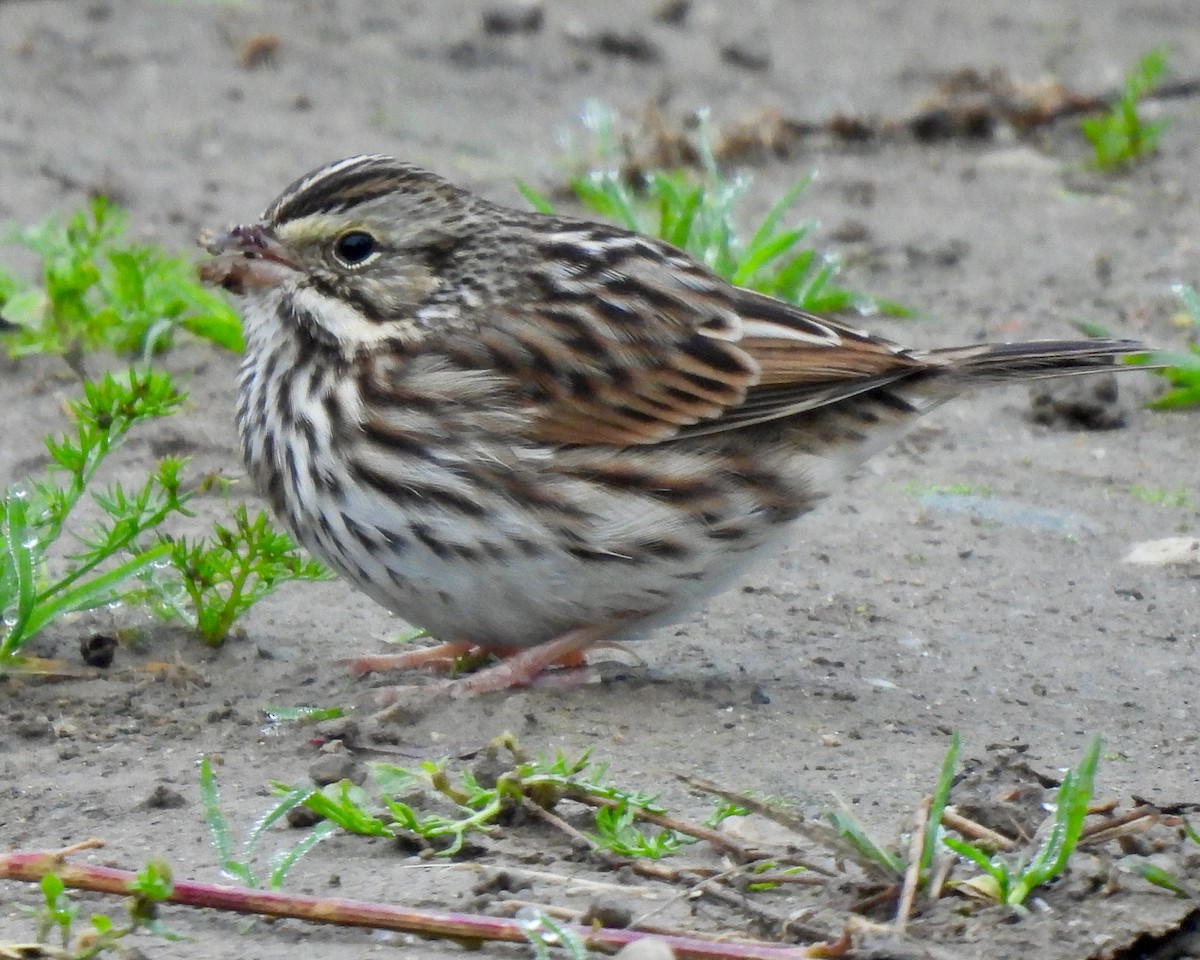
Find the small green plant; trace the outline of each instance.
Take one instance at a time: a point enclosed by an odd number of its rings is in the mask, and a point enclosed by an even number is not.
[[[181,460],[164,458],[138,491],[128,492],[119,483],[92,495],[105,517],[90,533],[77,536],[82,548],[67,556],[63,568],[50,575],[48,551],[60,539],[67,521],[105,457],[134,425],[147,419],[170,415],[184,399],[164,373],[130,371],[126,379],[106,375],[97,382],[85,384],[83,399],[71,403],[72,430],[58,438],[46,438],[52,472],[48,479],[10,488],[4,494],[0,536],[0,671],[19,665],[18,651],[30,638],[54,620],[73,611],[93,609],[121,599],[120,585],[139,572],[169,560],[170,544],[141,545],[140,538],[173,513],[182,513],[188,496],[180,487]]]
[[[287,814],[289,810],[303,802],[303,795],[277,805],[264,817],[256,823],[241,845],[239,852],[235,850],[228,821],[221,807],[219,788],[208,757],[202,756],[199,763],[199,785],[202,810],[211,843],[224,874],[248,887],[280,890],[291,868],[318,843],[334,832],[336,826],[328,822],[318,823],[300,840],[288,848],[278,850],[269,858],[266,875],[262,877],[256,872],[257,848],[267,830]]]
[[[942,842],[961,857],[973,863],[983,871],[981,875],[967,882],[978,892],[997,902],[1019,909],[1034,890],[1061,875],[1081,836],[1089,802],[1092,796],[1095,773],[1100,754],[1100,737],[1094,736],[1089,739],[1079,764],[1065,773],[1057,792],[1052,819],[1039,847],[1028,861],[1011,860],[949,835],[942,837]]]
[[[415,771],[382,762],[368,764],[377,800],[366,789],[345,781],[317,790],[272,784],[288,807],[301,803],[349,832],[372,836],[409,838],[439,857],[457,854],[472,833],[489,834],[506,812],[528,800],[547,810],[566,798],[594,807],[594,833],[586,837],[596,850],[607,850],[622,856],[659,858],[695,840],[678,830],[666,827],[654,833],[645,832],[634,820],[657,822],[667,814],[651,796],[605,783],[606,766],[592,764],[589,751],[572,760],[558,753],[552,760],[525,757],[511,737],[501,737],[489,748],[493,755],[503,749],[511,753],[512,767],[484,784],[468,769],[451,778],[446,761],[422,763]],[[721,803],[702,826],[712,828],[728,816],[746,812],[734,803]],[[446,812],[430,812],[421,802],[443,807]]]
[[[646,830],[639,826],[639,812],[664,812],[648,797],[633,795],[631,797],[619,796],[612,805],[598,807],[594,815],[594,833],[589,837],[598,847],[621,856],[650,859],[660,859],[671,855],[696,842],[694,837],[673,829]],[[743,814],[745,810],[733,804],[719,804],[715,811],[702,821],[701,826],[714,829],[727,817]]]
[[[1172,490],[1134,484],[1127,487],[1126,491],[1133,497],[1141,502],[1162,507],[1192,510],[1200,509],[1200,503],[1195,499],[1187,487],[1181,486]]]
[[[172,889],[171,870],[162,861],[150,861],[127,886],[131,895],[127,902],[128,920],[120,925],[104,913],[89,916],[87,927],[79,932],[74,932],[79,916],[79,906],[70,899],[62,880],[53,873],[45,874],[40,883],[44,904],[34,912],[37,924],[37,944],[46,944],[57,930],[62,947],[52,955],[63,960],[89,960],[112,953],[121,958],[127,954],[120,941],[136,931],[144,930],[170,941],[178,941],[188,939],[170,931],[157,919],[155,906],[170,897]],[[39,952],[37,956],[50,955]]]
[[[64,435],[45,438],[51,464],[47,478],[8,488],[0,505],[0,670],[36,669],[37,663],[20,656],[21,649],[38,632],[65,614],[120,603],[150,603],[157,612],[182,617],[210,644],[221,643],[238,616],[284,581],[325,579],[330,575],[314,561],[305,557],[286,535],[273,529],[262,513],[250,520],[243,506],[236,509],[231,527],[215,525],[212,541],[171,540],[162,528],[173,515],[191,516],[186,505],[196,491],[183,487],[184,460],[164,457],[137,490],[115,484],[100,490],[90,489],[97,470],[135,424],[173,414],[185,400],[166,373],[131,369],[122,378],[107,374],[95,382],[84,382],[82,399],[70,403],[71,427]],[[103,516],[90,530],[71,532],[78,546],[57,551],[72,514],[87,492]]]
[[[124,242],[125,220],[123,212],[104,197],[96,197],[85,211],[75,213],[64,223],[54,218],[15,234],[15,243],[41,257],[40,285],[27,285],[0,271],[0,315],[7,324],[0,333],[12,357],[36,353],[72,355],[101,348],[146,358],[168,347],[179,328],[233,351],[243,349],[240,320],[220,296],[200,285],[191,264],[153,247]]]
[[[565,950],[569,960],[587,960],[588,952],[585,943],[570,930],[536,908],[525,906],[518,909],[515,917],[533,952],[535,960],[550,960],[558,954],[551,954],[552,947]]]
[[[1174,409],[1200,403],[1200,345],[1193,341],[1200,335],[1200,296],[1194,288],[1183,284],[1174,284],[1171,288],[1180,301],[1184,311],[1179,315],[1179,324],[1191,330],[1193,340],[1184,351],[1154,351],[1128,358],[1127,363],[1153,367],[1153,372],[1168,381],[1170,388],[1147,405],[1153,409]],[[1114,335],[1105,325],[1090,321],[1078,321],[1074,326],[1089,337],[1109,337]]]
[[[182,538],[170,542],[170,561],[181,580],[169,585],[159,578],[149,577],[159,608],[190,623],[209,646],[218,646],[223,642],[234,624],[248,609],[283,583],[294,580],[314,581],[331,579],[333,575],[316,561],[301,553],[288,535],[272,527],[266,515],[260,512],[251,520],[243,504],[235,508],[232,527],[214,523],[212,537],[193,541]]]
[[[1158,409],[1171,409],[1200,404],[1200,345],[1192,341],[1186,351],[1167,351],[1149,354],[1143,362],[1164,365],[1157,372],[1169,382],[1170,389],[1151,403],[1151,407]],[[1200,337],[1200,296],[1194,288],[1183,284],[1176,284],[1172,288],[1183,306],[1185,322],[1189,321],[1194,337]]]
[[[846,809],[827,812],[826,818],[835,831],[836,835],[856,856],[859,862],[881,876],[893,880],[899,880],[904,875],[904,862],[900,855],[874,840],[859,821]]]
[[[954,732],[951,737],[930,803],[929,813],[926,819],[924,838],[920,856],[918,877],[923,884],[928,880],[939,849],[938,842],[943,837],[941,824],[953,783],[960,747],[960,738],[958,733]]]
[[[1121,96],[1106,112],[1098,116],[1085,118],[1080,123],[1082,132],[1093,148],[1092,167],[1108,171],[1125,168],[1157,151],[1160,136],[1168,125],[1167,121],[1148,122],[1138,114],[1137,104],[1158,82],[1167,69],[1167,58],[1164,49],[1155,49],[1145,54],[1125,79]]]
[[[727,177],[717,168],[707,124],[702,122],[696,139],[702,171],[698,179],[688,170],[656,170],[645,174],[637,185],[630,185],[614,163],[618,151],[611,112],[594,105],[583,117],[595,140],[595,154],[602,168],[570,177],[569,186],[581,202],[591,211],[630,230],[657,237],[685,250],[729,282],[765,293],[817,313],[853,310],[908,315],[904,307],[836,286],[838,262],[802,245],[816,227],[812,220],[787,229],[781,225],[811,181],[808,177],[797,182],[773,204],[746,241],[737,228],[737,209],[752,183],[746,176]],[[554,213],[550,200],[521,182],[517,188],[536,211]]]

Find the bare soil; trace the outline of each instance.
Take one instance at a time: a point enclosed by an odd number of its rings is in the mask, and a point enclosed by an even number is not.
[[[670,3],[547,1],[536,29],[506,33],[484,28],[484,11],[527,12],[503,0],[168,2],[156,0],[0,0],[0,222],[31,223],[103,190],[127,206],[136,238],[188,251],[198,230],[252,217],[293,177],[336,156],[385,151],[424,164],[495,199],[520,204],[513,177],[550,186],[561,181],[559,139],[593,97],[636,119],[652,104],[666,129],[706,106],[718,128],[768,131],[742,159],[755,165],[754,213],[799,176],[818,171],[802,207],[823,222],[816,241],[844,258],[846,283],[915,307],[924,319],[867,321],[917,345],[1069,335],[1072,320],[1089,320],[1166,347],[1180,344],[1171,282],[1198,283],[1200,97],[1163,98],[1149,108],[1171,121],[1160,155],[1121,178],[1085,173],[1086,148],[1070,119],[1017,134],[923,140],[900,129],[862,141],[796,134],[797,122],[904,119],[961,67],[1030,83],[1051,75],[1075,91],[1109,92],[1143,51],[1164,44],[1177,79],[1200,75],[1195,2],[874,0],[855,4],[694,0],[679,24],[663,20]],[[595,750],[618,782],[658,791],[678,815],[700,819],[710,801],[672,778],[678,772],[789,800],[810,814],[842,801],[881,838],[894,841],[932,786],[951,731],[961,733],[968,795],[992,801],[1010,788],[1011,758],[1047,775],[1077,760],[1090,731],[1105,737],[1098,795],[1168,805],[1200,801],[1197,713],[1200,567],[1125,564],[1133,544],[1197,528],[1196,415],[1145,411],[1158,384],[1141,372],[1120,380],[1126,426],[1108,432],[1034,423],[1024,390],[991,391],[945,407],[797,527],[787,549],[689,622],[657,632],[635,648],[643,662],[605,668],[603,683],[425,705],[349,744],[362,757],[467,755],[506,729],[535,752]],[[406,626],[339,582],[279,590],[220,651],[129,609],[89,615],[46,631],[31,653],[77,660],[81,638],[135,625],[143,634],[101,678],[53,683],[10,679],[0,689],[0,841],[7,850],[55,848],[95,836],[108,843],[91,860],[132,868],[164,856],[180,878],[222,880],[199,810],[196,758],[214,757],[228,815],[246,829],[270,804],[268,780],[303,783],[318,752],[310,729],[265,724],[264,705],[353,705],[377,681],[354,680],[333,661],[375,649]],[[1196,907],[1136,880],[1105,854],[1099,883],[1068,877],[1024,920],[953,897],[919,912],[907,936],[873,955],[1060,958],[1200,955],[1179,935],[1169,949],[1137,935],[1174,932]],[[503,909],[504,895],[472,892],[482,875],[508,865],[622,885],[624,878],[580,861],[546,828],[524,826],[490,842],[458,866],[428,866],[393,845],[344,835],[323,843],[291,872],[286,889],[450,909]],[[134,434],[114,461],[113,476],[136,477],[164,453],[190,455],[194,470],[242,477],[232,422],[236,358],[187,344],[164,360],[191,393],[186,413]],[[148,957],[458,955],[460,947],[290,921],[249,925],[227,915],[168,907],[163,917],[194,942],[138,941]],[[787,889],[757,895],[750,909],[641,880],[622,894],[635,915],[665,904],[657,922],[705,933],[756,931],[800,911],[811,937],[840,934],[859,891]],[[0,363],[0,481],[11,482],[43,468],[42,434],[62,428],[62,405],[78,388],[59,359]],[[32,887],[0,883],[0,942],[30,939]],[[582,909],[594,894],[540,878],[512,898]],[[1161,849],[1181,876],[1200,874],[1195,847]],[[1135,490],[1184,491],[1184,505],[1147,502]],[[487,947],[484,956],[528,956],[520,947]],[[85,911],[116,907],[84,895]],[[977,499],[935,493],[965,486]],[[200,519],[227,509],[213,499]]]

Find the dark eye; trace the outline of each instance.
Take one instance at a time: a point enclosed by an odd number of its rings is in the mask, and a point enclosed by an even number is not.
[[[333,249],[336,258],[346,266],[358,266],[363,264],[373,256],[376,251],[376,242],[374,237],[365,231],[354,230],[341,235],[335,242]]]

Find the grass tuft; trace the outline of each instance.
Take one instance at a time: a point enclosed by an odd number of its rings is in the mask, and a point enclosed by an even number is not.
[[[200,285],[191,262],[168,255],[160,248],[129,243],[124,238],[126,223],[124,212],[105,197],[96,197],[86,210],[73,213],[65,224],[55,217],[14,234],[14,242],[40,258],[40,284],[25,284],[12,275],[0,271],[0,336],[12,357],[41,353],[75,356],[101,348],[146,359],[168,348],[180,329],[227,349],[240,352],[243,344],[239,317],[220,296]]]
[[[1139,114],[1137,105],[1156,85],[1167,69],[1166,51],[1160,48],[1147,52],[1124,80],[1122,95],[1106,112],[1098,116],[1085,118],[1080,121],[1081,132],[1093,147],[1092,166],[1100,170],[1111,171],[1127,168],[1156,152],[1161,134],[1169,124],[1166,120],[1154,122],[1147,121]]]
[[[1058,789],[1049,826],[1039,846],[1028,861],[1014,860],[998,855],[953,836],[943,836],[942,842],[961,857],[981,868],[981,876],[967,882],[975,891],[1003,904],[1020,909],[1033,891],[1062,874],[1079,841],[1093,790],[1095,773],[1100,754],[1101,742],[1099,736],[1092,736],[1087,743],[1080,764],[1066,772]]]
[[[653,236],[681,248],[731,283],[767,294],[815,313],[850,311],[908,316],[910,312],[899,304],[838,286],[835,281],[840,269],[838,261],[804,245],[817,226],[811,219],[786,227],[789,215],[813,178],[801,178],[777,199],[747,237],[739,227],[739,208],[752,184],[750,176],[723,174],[713,156],[711,129],[703,116],[695,139],[702,173],[685,170],[651,170],[632,183],[619,172],[619,149],[612,112],[593,104],[583,116],[593,141],[594,168],[570,177],[569,187],[586,209],[631,231]],[[545,214],[555,212],[549,199],[522,182],[516,186],[532,208]]]

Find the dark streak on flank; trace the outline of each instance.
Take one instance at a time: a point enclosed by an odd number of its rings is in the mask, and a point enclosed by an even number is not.
[[[423,511],[440,508],[455,511],[469,517],[480,518],[487,514],[487,509],[477,501],[465,495],[439,487],[416,487],[411,484],[396,482],[392,477],[359,461],[352,460],[348,462],[352,476],[359,482],[378,491],[395,504],[411,506]]]

